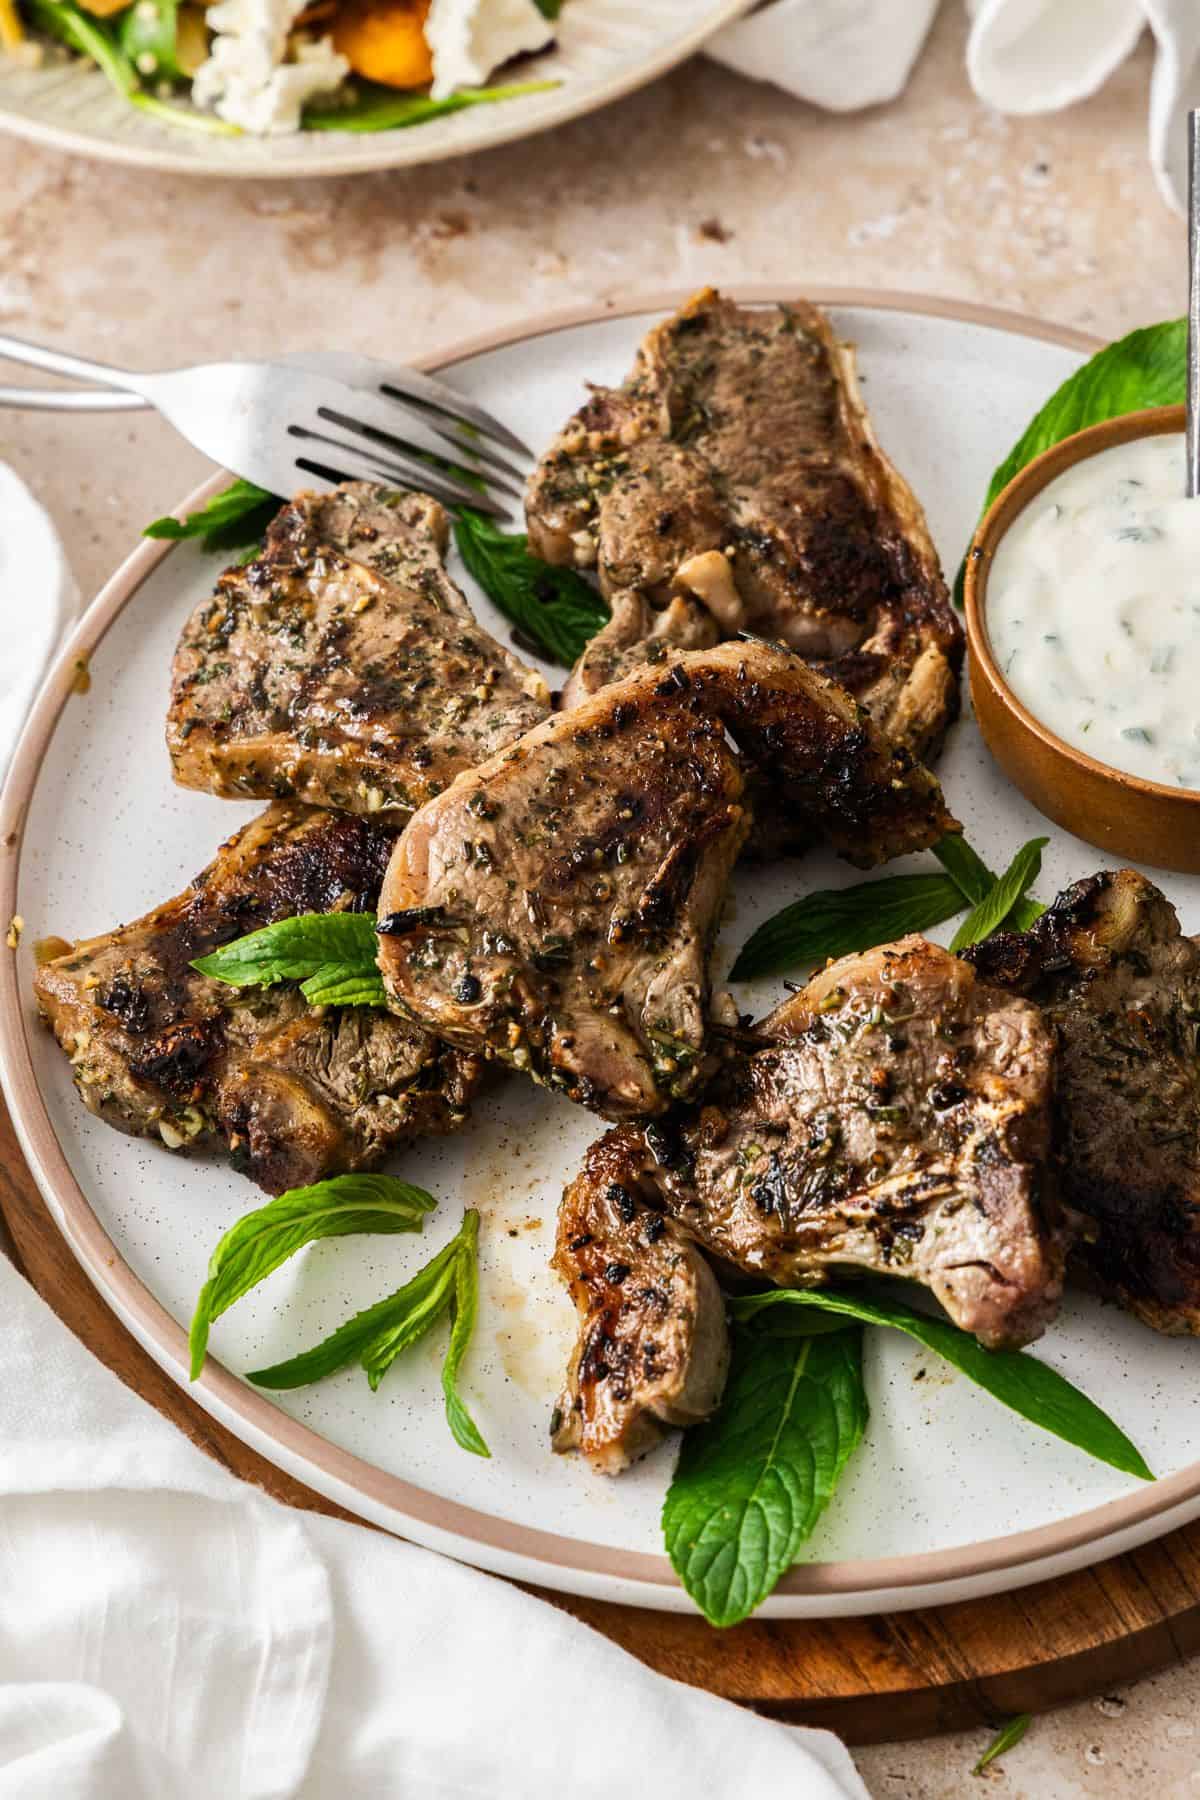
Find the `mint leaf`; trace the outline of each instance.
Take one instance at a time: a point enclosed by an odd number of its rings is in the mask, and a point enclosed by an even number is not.
[[[758,927],[742,947],[728,978],[741,981],[759,975],[789,972],[885,942],[912,932],[926,932],[964,909],[959,887],[949,876],[930,873],[888,877],[836,890],[820,890],[781,910]]]
[[[982,1775],[989,1765],[1021,1741],[1026,1734],[1032,1721],[1030,1714],[1022,1714],[1012,1718],[999,1729],[972,1769],[972,1775]]]
[[[443,1365],[442,1382],[448,1426],[459,1446],[473,1454],[490,1457],[490,1452],[458,1392],[457,1380],[460,1367],[472,1337],[478,1309],[478,1277],[477,1244],[479,1218],[477,1212],[467,1211],[460,1234],[460,1252],[456,1263],[454,1290],[451,1307],[452,1321],[450,1340]]]
[[[566,666],[573,664],[587,644],[609,619],[609,610],[597,592],[574,569],[548,565],[528,553],[526,534],[502,532],[488,517],[468,508],[461,508],[454,523],[455,543],[470,574],[496,606],[542,654]]]
[[[303,112],[302,125],[305,130],[354,132],[361,133],[406,128],[477,105],[492,104],[551,90],[561,84],[554,80],[461,89],[443,99],[434,99],[426,94],[398,93],[396,89],[364,80],[355,80],[352,93],[310,103]]]
[[[468,1209],[457,1235],[403,1286],[377,1304],[357,1314],[319,1344],[286,1361],[252,1373],[248,1378],[258,1385],[276,1390],[294,1389],[323,1378],[358,1360],[374,1392],[398,1355],[417,1343],[447,1311],[452,1321],[442,1378],[448,1426],[462,1448],[487,1458],[491,1453],[457,1391],[457,1375],[469,1345],[477,1313],[477,1278],[478,1212]]]
[[[984,900],[995,884],[997,878],[968,843],[963,835],[947,833],[931,850],[959,887],[965,899],[973,906]],[[1012,909],[1008,921],[1013,930],[1026,930],[1045,909],[1035,900],[1021,898]]]
[[[268,986],[283,980],[296,980],[326,988],[336,982],[377,981],[375,917],[370,913],[347,912],[322,914],[303,914],[283,919],[228,944],[192,962],[191,966],[206,976],[236,986]]]
[[[982,510],[981,517],[1014,475],[1049,447],[1089,425],[1144,408],[1183,402],[1186,398],[1186,364],[1187,320],[1182,318],[1141,328],[1101,350],[1062,384],[1048,400],[992,476]],[[961,607],[964,571],[961,566],[955,585],[955,601]]]
[[[293,1189],[241,1218],[219,1242],[210,1259],[208,1277],[197,1300],[189,1335],[191,1355],[190,1379],[195,1380],[203,1367],[211,1324],[236,1301],[305,1245],[323,1238],[366,1232],[421,1231],[424,1216],[436,1206],[428,1192],[382,1174],[346,1174],[309,1186]]]
[[[368,973],[356,966],[343,963],[331,963],[320,967],[313,975],[301,983],[301,992],[310,1005],[386,1007],[387,998],[381,975],[377,968]]]
[[[990,936],[1003,925],[1040,872],[1042,851],[1049,840],[1043,837],[1030,840],[1016,853],[1004,874],[997,880],[973,909],[956,933],[950,947],[955,953]]]
[[[772,1590],[812,1532],[865,1428],[868,1410],[862,1375],[862,1332],[853,1330],[789,1340],[743,1329],[734,1331],[731,1369],[722,1406],[710,1420],[686,1433],[662,1515],[666,1550],[681,1582],[710,1623],[724,1627],[746,1618]]]
[[[359,1359],[372,1391],[376,1391],[383,1377],[398,1355],[416,1343],[449,1308],[453,1292],[461,1239],[457,1236],[407,1283],[389,1298],[387,1315],[362,1345]],[[344,1356],[346,1339],[342,1346],[342,1362],[349,1360]],[[327,1348],[334,1342],[327,1339]]]
[[[155,539],[181,540],[199,537],[206,552],[235,551],[259,544],[269,524],[284,502],[260,487],[239,478],[182,522],[168,515],[155,521],[144,529],[143,535]]]
[[[824,1309],[866,1323],[899,1329],[940,1355],[995,1398],[1030,1421],[1112,1467],[1145,1480],[1155,1479],[1140,1453],[1114,1422],[1064,1377],[1026,1352],[983,1349],[974,1337],[945,1320],[930,1317],[895,1302],[826,1289],[780,1290],[731,1300],[733,1318],[747,1322],[775,1308]]]

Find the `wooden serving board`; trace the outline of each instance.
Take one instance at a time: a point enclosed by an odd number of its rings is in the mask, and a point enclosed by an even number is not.
[[[1147,1674],[1200,1649],[1200,1526],[1199,1521],[1143,1549],[1099,1563],[1092,1569],[995,1598],[918,1611],[825,1621],[763,1621],[717,1632],[696,1617],[655,1612],[537,1591],[666,1675],[794,1722],[828,1726],[851,1743],[877,1742],[996,1722],[1015,1713],[1041,1711]],[[173,1421],[193,1442],[232,1471],[286,1503],[344,1518],[350,1516],[253,1452],[181,1391],[133,1339],[91,1285],[58,1232],[21,1155],[7,1113],[0,1101],[0,1246],[82,1341],[131,1388]]]

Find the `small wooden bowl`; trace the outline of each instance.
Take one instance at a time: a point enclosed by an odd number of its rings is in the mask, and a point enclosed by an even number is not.
[[[1200,792],[1147,781],[1097,761],[1062,741],[1015,696],[1001,673],[992,650],[986,619],[987,582],[995,551],[1012,522],[1054,478],[1085,458],[1135,438],[1185,431],[1185,407],[1178,405],[1138,411],[1089,427],[1050,448],[1020,471],[995,500],[978,528],[966,561],[965,594],[972,699],[984,741],[1011,780],[1051,821],[1110,854],[1178,872],[1200,873]]]

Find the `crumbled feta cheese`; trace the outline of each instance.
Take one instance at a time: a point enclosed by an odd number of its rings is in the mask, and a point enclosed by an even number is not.
[[[554,40],[554,28],[532,0],[433,0],[423,29],[432,57],[433,73],[432,96],[443,99],[461,88],[481,85],[498,66],[519,54],[539,50]]]
[[[192,99],[198,106],[211,106],[226,121],[258,135],[274,135],[298,131],[303,106],[315,95],[336,90],[349,72],[349,62],[333,49],[329,38],[288,40],[294,20],[303,8],[304,0],[222,0],[208,9],[207,22],[215,34],[209,56],[193,76]]]

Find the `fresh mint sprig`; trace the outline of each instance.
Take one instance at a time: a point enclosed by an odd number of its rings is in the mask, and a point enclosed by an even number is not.
[[[1155,1479],[1140,1452],[1109,1416],[1063,1376],[1025,1351],[985,1350],[974,1336],[944,1319],[935,1318],[888,1299],[822,1288],[782,1290],[735,1298],[729,1303],[733,1317],[744,1324],[776,1312],[816,1310],[838,1313],[858,1322],[898,1329],[931,1349],[995,1398],[1032,1423],[1112,1467],[1147,1481]]]
[[[353,1317],[319,1344],[282,1363],[251,1373],[249,1379],[261,1387],[286,1391],[320,1380],[357,1360],[374,1392],[396,1358],[426,1334],[446,1314],[452,1323],[442,1375],[447,1424],[460,1447],[475,1455],[490,1457],[490,1451],[458,1392],[458,1375],[474,1329],[478,1304],[477,1258],[479,1214],[469,1209],[455,1238],[403,1286],[382,1301]]]
[[[384,1006],[385,992],[376,961],[376,920],[371,913],[301,914],[273,923],[193,961],[191,966],[206,976],[234,986],[269,986],[285,980],[298,981],[309,1004]]]
[[[211,1326],[222,1313],[307,1244],[329,1237],[366,1232],[420,1232],[424,1217],[436,1206],[431,1194],[384,1174],[338,1175],[316,1184],[289,1190],[241,1219],[221,1238],[210,1259],[208,1277],[197,1300],[189,1335],[191,1380],[202,1372]]]
[[[790,1339],[735,1326],[730,1371],[722,1406],[711,1419],[686,1433],[661,1516],[666,1550],[682,1584],[711,1624],[724,1627],[745,1619],[760,1605],[794,1561],[822,1515],[867,1424],[868,1408],[862,1372],[862,1331],[854,1328]]]

